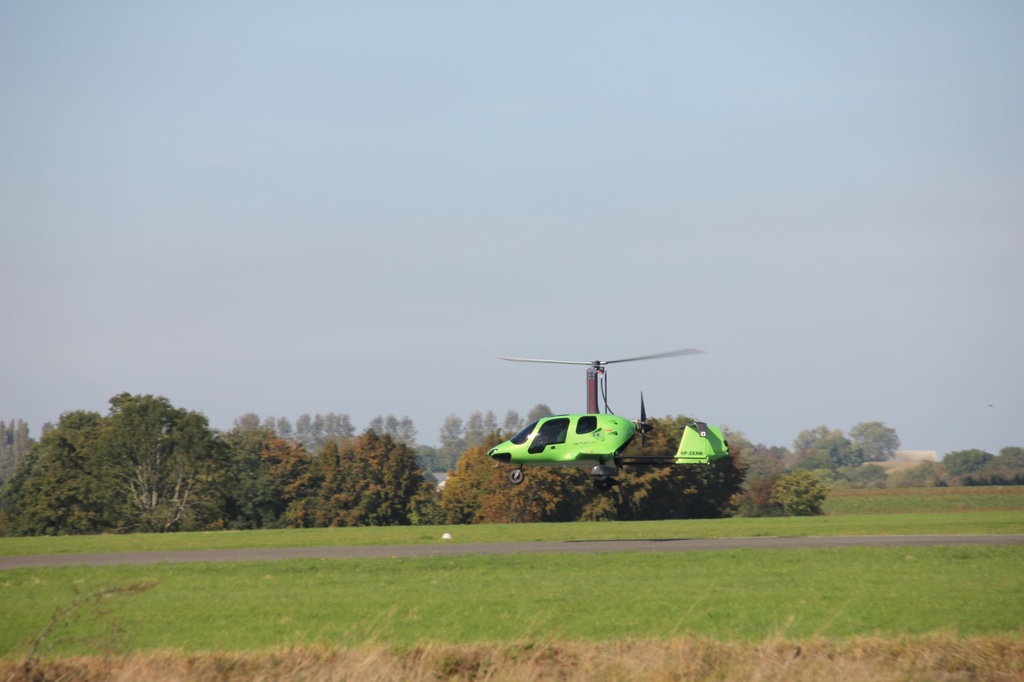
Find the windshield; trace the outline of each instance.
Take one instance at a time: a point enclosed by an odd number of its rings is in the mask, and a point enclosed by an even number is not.
[[[526,441],[535,428],[537,424],[540,420],[536,420],[526,426],[510,439],[510,442],[516,445],[520,445],[526,442]]]

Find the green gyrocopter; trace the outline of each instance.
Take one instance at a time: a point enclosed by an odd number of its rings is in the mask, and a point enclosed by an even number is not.
[[[525,479],[524,466],[554,466],[588,468],[596,489],[607,491],[619,482],[614,477],[621,466],[659,466],[681,464],[706,464],[729,455],[728,445],[719,428],[698,421],[684,426],[675,456],[645,456],[643,452],[644,437],[654,426],[648,422],[642,394],[639,419],[634,421],[609,413],[607,399],[607,379],[605,366],[609,364],[696,354],[703,352],[694,348],[616,360],[568,361],[505,357],[499,359],[517,362],[587,365],[587,413],[548,416],[531,422],[511,438],[489,450],[488,455],[498,462],[513,466],[508,478],[513,485],[520,485]],[[624,451],[639,432],[641,445],[639,455],[623,455]],[[599,391],[604,400],[605,413],[600,413],[598,405]]]

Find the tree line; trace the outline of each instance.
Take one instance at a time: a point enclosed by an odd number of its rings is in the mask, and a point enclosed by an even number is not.
[[[423,470],[429,473],[444,473],[454,468],[459,458],[467,448],[480,445],[489,434],[500,432],[515,433],[526,423],[551,414],[550,407],[540,403],[531,409],[524,421],[515,410],[508,410],[500,424],[494,411],[474,411],[464,420],[453,413],[446,417],[439,431],[439,448],[416,443],[417,430],[412,419],[407,416],[398,417],[391,415],[373,417],[366,428],[382,435],[386,434],[414,449],[417,460]],[[328,440],[343,443],[355,437],[357,431],[348,415],[332,413],[311,415],[303,413],[294,423],[286,417],[269,416],[261,419],[256,413],[248,413],[234,420],[234,428],[244,430],[265,429],[275,432],[281,439],[299,441],[309,452],[317,452]]]
[[[1024,485],[1024,448],[1013,446],[1004,447],[995,455],[976,449],[946,453],[941,461],[925,461],[892,474],[882,465],[892,460],[901,443],[896,430],[878,421],[859,423],[847,433],[824,425],[801,431],[794,440],[792,448],[751,443],[739,432],[728,433],[730,450],[742,457],[746,470],[744,492],[737,502],[736,513],[747,516],[764,516],[799,513],[799,509],[814,511],[815,505],[807,506],[807,499],[818,497],[823,503],[828,490],[842,488],[923,487],[955,485]],[[802,491],[793,500],[793,486],[797,480]]]
[[[410,446],[386,434],[369,429],[361,435],[327,440],[312,454],[298,438],[282,438],[272,429],[243,418],[231,431],[222,434],[211,429],[204,414],[175,407],[163,397],[124,395],[112,397],[108,416],[86,411],[67,412],[25,454],[3,487],[0,499],[8,533],[23,535],[122,532],[156,532],[227,528],[304,527],[338,525],[386,525],[410,523],[420,498],[431,500],[435,487],[426,481]]]
[[[800,432],[791,449],[750,443],[740,431],[725,429],[732,455],[707,466],[627,467],[617,476],[620,483],[609,493],[596,492],[586,470],[532,467],[523,486],[509,485],[506,467],[496,467],[486,451],[526,423],[552,413],[546,405],[536,405],[524,420],[511,410],[499,424],[495,414],[475,412],[465,420],[450,414],[440,431],[438,449],[415,444],[416,429],[409,417],[378,417],[359,435],[346,414],[302,415],[293,423],[286,418],[242,415],[226,433],[211,429],[205,415],[175,407],[163,397],[123,394],[111,398],[108,415],[85,411],[66,412],[56,426],[48,425],[37,443],[28,437],[28,426],[20,420],[0,424],[0,533],[18,535],[371,525],[689,518],[711,518],[734,515],[820,514],[829,489],[840,486],[1024,483],[1024,448],[1010,447],[995,455],[975,450],[947,454],[942,463],[926,462],[896,478],[877,465],[891,458],[900,445],[895,430],[878,421],[858,424],[848,433],[822,426]],[[657,419],[644,447],[648,455],[672,455],[688,418],[681,415]],[[448,470],[447,480],[439,488],[429,472]]]
[[[189,530],[534,521],[568,521],[581,519],[709,517],[726,515],[742,483],[743,471],[737,460],[726,459],[711,467],[649,469],[623,474],[621,486],[611,495],[597,494],[585,471],[533,468],[525,486],[511,486],[485,452],[521,426],[519,416],[511,412],[497,429],[491,416],[474,414],[460,426],[453,417],[446,426],[457,447],[464,448],[443,487],[437,486],[418,462],[408,420],[383,417],[357,436],[341,415],[301,418],[291,427],[279,419],[243,415],[227,433],[212,430],[203,414],[176,407],[163,397],[121,394],[111,399],[108,415],[85,411],[68,412],[29,447],[0,491],[0,531],[17,535],[119,532],[167,532]],[[679,417],[658,426],[665,434],[647,440],[651,453],[675,448],[672,431],[681,431],[685,418]],[[549,414],[551,410],[540,404],[528,416]]]

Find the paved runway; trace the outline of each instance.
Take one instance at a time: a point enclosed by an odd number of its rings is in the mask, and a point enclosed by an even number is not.
[[[362,558],[407,558],[441,556],[529,553],[673,552],[749,549],[813,549],[857,546],[904,547],[946,545],[979,545],[1024,544],[1024,534],[1006,535],[839,536],[835,537],[780,537],[580,541],[462,544],[447,542],[423,545],[355,546],[135,552],[91,554],[0,556],[0,569],[77,566],[140,565],[166,563],[205,562],[262,561],[304,558],[339,559]]]

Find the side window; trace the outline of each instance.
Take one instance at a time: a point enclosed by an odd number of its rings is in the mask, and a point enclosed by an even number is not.
[[[597,429],[597,417],[594,415],[585,415],[580,417],[577,423],[575,432],[578,434],[585,434],[593,432]]]
[[[561,444],[565,442],[569,426],[569,418],[556,418],[545,421],[540,427],[528,451],[532,453],[536,453],[541,451],[549,445]]]

